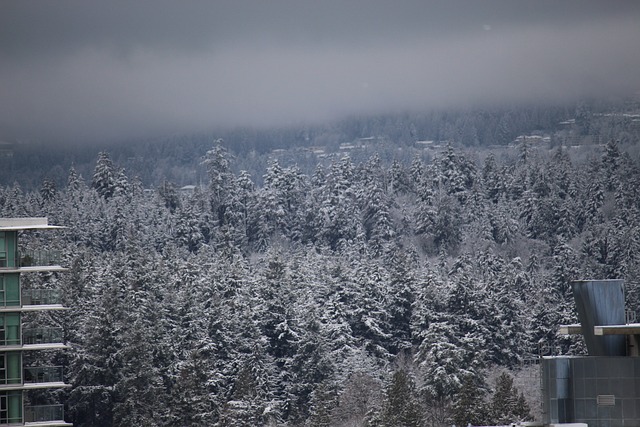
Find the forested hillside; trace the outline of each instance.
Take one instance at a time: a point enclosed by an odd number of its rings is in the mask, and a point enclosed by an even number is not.
[[[640,263],[640,158],[613,139],[604,146],[592,145],[578,155],[566,147],[533,147],[525,141],[515,151],[477,152],[447,145],[433,154],[433,161],[383,162],[375,154],[363,162],[337,154],[308,174],[293,166],[271,161],[263,178],[238,171],[223,144],[213,144],[203,160],[209,182],[187,195],[169,181],[151,193],[103,152],[97,159],[93,176],[83,178],[72,168],[65,188],[46,180],[38,191],[23,191],[18,184],[0,189],[0,217],[48,216],[50,223],[68,226],[62,232],[24,233],[29,245],[45,245],[62,251],[70,273],[30,276],[30,287],[61,287],[68,313],[51,315],[63,326],[72,350],[50,355],[63,365],[72,388],[64,391],[68,418],[77,426],[442,426],[517,421],[539,411],[533,395],[518,395],[512,378],[527,360],[546,353],[582,351],[582,342],[556,336],[557,324],[575,322],[569,281],[584,278],[625,278],[628,307],[637,310]]]
[[[69,168],[73,166],[78,173],[88,178],[92,176],[97,154],[101,151],[108,151],[113,162],[125,169],[130,177],[138,177],[145,188],[157,188],[167,179],[179,187],[190,184],[205,184],[208,178],[200,160],[211,147],[211,140],[221,138],[235,159],[231,166],[235,174],[244,169],[250,172],[255,183],[260,185],[270,158],[279,157],[283,164],[297,164],[303,173],[311,175],[320,157],[316,151],[328,155],[340,152],[342,148],[368,142],[366,150],[357,149],[350,154],[355,163],[363,162],[376,152],[387,167],[395,159],[408,163],[422,148],[416,141],[433,141],[439,144],[450,141],[467,148],[507,147],[520,135],[548,135],[553,146],[583,144],[603,144],[611,138],[625,144],[633,143],[639,135],[637,120],[640,116],[640,102],[634,99],[627,101],[582,103],[563,106],[517,106],[500,108],[436,110],[430,112],[356,116],[324,123],[270,128],[234,128],[217,130],[210,133],[167,135],[141,140],[56,144],[45,141],[3,141],[0,134],[0,185],[11,185],[16,181],[25,190],[36,190],[46,178],[60,188],[65,186]]]

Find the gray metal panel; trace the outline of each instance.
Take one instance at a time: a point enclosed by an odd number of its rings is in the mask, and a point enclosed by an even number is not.
[[[543,378],[543,400],[545,412],[544,421],[548,424],[564,422],[583,423],[596,427],[640,427],[640,372],[635,370],[640,363],[640,358],[618,357],[586,357],[546,358],[542,360]],[[563,382],[567,371],[565,363],[569,363],[570,382],[567,396]]]
[[[625,336],[617,335],[594,336],[594,326],[603,325],[621,325],[625,323],[624,286],[623,280],[592,280],[588,281],[572,281],[572,286],[578,314],[588,351],[590,356],[626,356],[626,343]]]
[[[542,358],[543,372],[543,388],[544,392],[543,401],[544,422],[548,424],[551,423],[562,423],[572,419],[574,415],[571,382],[572,378],[571,371],[571,359],[567,358]]]

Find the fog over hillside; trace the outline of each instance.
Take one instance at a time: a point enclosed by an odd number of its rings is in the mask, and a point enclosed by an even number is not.
[[[501,0],[484,1],[405,1],[400,4],[382,1],[257,1],[173,2],[167,1],[109,2],[65,0],[51,3],[9,0],[0,5],[0,138],[47,141],[100,142],[179,133],[209,131],[218,126],[279,126],[339,119],[351,114],[378,114],[410,109],[435,109],[525,103],[550,103],[573,102],[581,98],[631,94],[640,90],[637,71],[640,67],[640,4],[628,1],[553,1],[517,2]]]

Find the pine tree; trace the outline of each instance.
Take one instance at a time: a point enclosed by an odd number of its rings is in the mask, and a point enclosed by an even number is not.
[[[272,418],[273,409],[271,408],[273,397],[271,388],[273,379],[269,371],[267,358],[262,349],[263,343],[257,340],[251,353],[241,365],[235,377],[232,394],[223,408],[218,426],[222,427],[267,425]]]
[[[401,163],[396,159],[394,159],[389,172],[390,188],[390,192],[400,195],[407,194],[413,191],[414,182],[412,182],[407,171],[403,167]]]
[[[459,392],[456,396],[452,409],[452,420],[455,426],[465,427],[471,425],[477,426],[486,424],[488,420],[487,404],[485,400],[486,390],[484,386],[480,384],[478,379],[471,376],[466,377]]]
[[[116,185],[117,175],[112,162],[108,153],[102,150],[99,154],[95,168],[92,183],[92,187],[96,190],[99,195],[105,199],[109,199],[114,196],[116,189]]]
[[[90,301],[95,309],[85,320],[80,335],[79,349],[73,355],[70,375],[73,388],[70,393],[69,404],[75,425],[84,426],[108,427],[113,425],[114,419],[113,409],[116,398],[115,387],[119,379],[123,363],[120,352],[122,344],[117,334],[123,314],[119,282],[109,273],[101,270],[98,277],[94,277],[91,282],[93,294]]]
[[[363,198],[363,226],[366,238],[374,254],[380,256],[386,243],[394,237],[395,233],[389,211],[389,202],[382,189],[374,181],[367,189]]]
[[[414,271],[411,264],[411,261],[403,248],[396,248],[396,250],[392,250],[392,256],[389,261],[390,265],[389,282],[389,292],[386,299],[388,307],[387,311],[389,314],[390,332],[393,338],[390,348],[391,353],[396,354],[411,347],[412,340],[411,325],[415,300],[415,295],[416,279],[413,274]]]
[[[113,195],[119,197],[126,198],[131,196],[131,192],[129,180],[126,174],[124,169],[119,169],[116,174],[114,185]]]
[[[353,165],[349,157],[344,157],[338,162],[332,162],[330,174],[327,178],[327,184],[323,192],[323,199],[320,208],[321,223],[318,238],[334,250],[348,244],[361,235],[357,212],[356,198],[353,188]]]
[[[171,414],[167,417],[173,425],[185,425],[201,427],[211,426],[217,416],[217,408],[215,402],[211,399],[207,385],[208,377],[206,367],[208,363],[205,352],[197,348],[190,352],[187,359],[178,361],[176,377],[171,390],[170,403]]]
[[[180,199],[174,184],[170,181],[164,180],[162,185],[158,189],[158,193],[164,204],[170,211],[172,213],[176,211],[176,209],[180,207]]]
[[[82,179],[77,173],[74,167],[70,167],[67,182],[67,191],[72,193],[76,193],[82,188],[84,184]]]
[[[504,183],[498,173],[495,157],[491,152],[486,159],[483,168],[482,173],[483,185],[488,199],[497,202],[501,194],[501,188]]]
[[[420,427],[422,424],[418,405],[416,401],[415,391],[415,387],[412,377],[404,370],[401,369],[394,372],[390,382],[386,391],[386,397],[381,416],[381,426],[388,427]]]
[[[319,384],[311,394],[310,405],[310,415],[308,423],[305,423],[310,427],[333,427],[332,412],[337,404],[337,396],[333,386],[324,382]]]
[[[521,421],[528,421],[533,420],[523,395],[513,386],[513,378],[504,371],[496,380],[495,390],[491,401],[490,412],[491,422],[497,425],[503,425]]]
[[[200,228],[197,213],[193,211],[191,205],[187,205],[176,212],[177,222],[175,229],[175,238],[177,243],[191,252],[196,252],[204,242],[204,236]]]
[[[56,184],[52,180],[45,179],[42,184],[40,191],[40,195],[45,203],[48,203],[54,200],[57,194]]]
[[[617,140],[612,139],[607,142],[602,158],[602,171],[605,184],[607,190],[612,191],[618,186],[619,178],[618,173],[620,162],[620,152]]]
[[[206,153],[202,163],[206,167],[209,178],[210,207],[216,226],[220,226],[225,224],[225,216],[228,205],[228,198],[236,190],[233,188],[234,180],[230,165],[230,156],[227,151],[223,146],[223,139],[217,139],[214,143],[214,148]]]
[[[350,375],[339,395],[339,401],[338,406],[334,409],[332,417],[333,425],[338,426],[364,426],[371,417],[379,410],[383,392],[381,382],[372,376],[369,372],[356,371]]]

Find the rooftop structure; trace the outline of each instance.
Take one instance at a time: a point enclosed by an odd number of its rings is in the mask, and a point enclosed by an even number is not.
[[[64,421],[63,405],[30,405],[29,390],[60,388],[70,387],[64,383],[62,366],[24,366],[27,353],[40,350],[51,350],[68,348],[64,343],[61,329],[50,327],[23,327],[23,319],[31,313],[65,309],[61,303],[58,291],[54,289],[26,289],[21,280],[22,275],[37,272],[47,272],[66,271],[59,264],[59,255],[55,252],[40,250],[27,250],[19,245],[19,233],[28,230],[46,230],[64,228],[48,224],[47,218],[0,218],[0,426],[73,426]]]
[[[638,354],[638,337],[640,333],[640,324],[625,324],[624,285],[623,280],[591,280],[573,282],[572,287],[580,324],[560,326],[560,334],[580,334],[584,336],[588,352],[586,356],[545,357],[542,361],[543,385],[543,406],[545,424],[568,423],[583,423],[591,427],[613,427],[640,426],[640,358]]]

